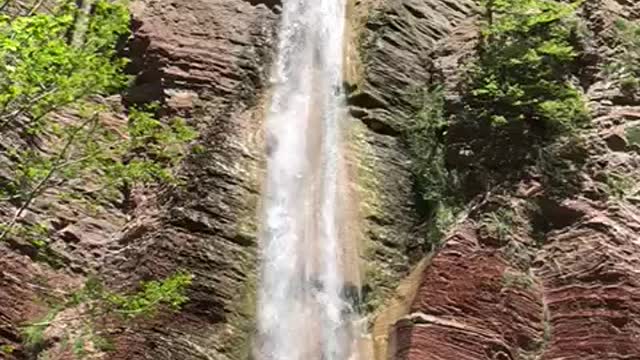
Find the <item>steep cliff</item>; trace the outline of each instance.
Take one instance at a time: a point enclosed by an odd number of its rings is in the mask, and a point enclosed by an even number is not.
[[[254,309],[257,215],[260,174],[264,150],[262,139],[262,99],[269,71],[277,19],[276,3],[267,1],[139,1],[131,4],[133,36],[127,55],[133,59],[128,69],[135,77],[135,83],[124,96],[103,100],[114,106],[113,122],[122,124],[122,103],[126,105],[160,101],[167,117],[180,115],[200,131],[198,151],[184,161],[179,176],[188,180],[186,186],[167,186],[157,189],[134,189],[130,204],[126,209],[112,203],[96,216],[77,209],[73,203],[61,202],[54,193],[40,200],[27,215],[34,222],[49,221],[55,225],[46,259],[29,244],[19,241],[1,242],[0,297],[0,358],[23,359],[47,356],[51,359],[74,358],[63,330],[79,326],[59,313],[36,346],[26,345],[25,327],[46,317],[50,310],[83,285],[87,273],[95,273],[110,288],[121,292],[135,289],[140,281],[164,278],[179,269],[194,274],[194,281],[187,295],[191,302],[178,314],[168,314],[133,323],[108,320],[98,327],[106,326],[113,349],[107,353],[87,348],[89,357],[116,359],[236,359],[246,357],[250,346]],[[10,146],[5,140],[20,141],[20,136],[3,133],[3,145]],[[2,211],[8,218],[14,211],[9,208]]]
[[[375,324],[377,348],[376,358],[415,359],[610,359],[640,358],[637,317],[640,307],[638,272],[638,209],[633,186],[629,185],[622,196],[615,196],[617,186],[607,179],[618,173],[633,180],[637,174],[638,159],[629,130],[635,128],[637,106],[632,96],[622,95],[602,68],[617,50],[613,24],[617,18],[637,19],[639,7],[631,3],[598,1],[585,4],[579,12],[586,34],[576,78],[589,101],[593,123],[575,139],[560,141],[551,147],[547,167],[528,166],[523,170],[510,162],[518,157],[510,147],[527,149],[527,139],[506,145],[455,123],[450,124],[445,142],[448,166],[469,175],[460,191],[466,195],[466,210],[459,214],[458,222],[420,268],[402,283],[394,299],[383,306]],[[364,32],[360,58],[364,59],[363,84],[351,99],[352,113],[378,136],[392,141],[401,138],[412,114],[410,104],[402,101],[415,88],[443,84],[449,113],[460,111],[460,78],[471,60],[479,36],[472,4],[461,1],[387,1],[371,10]],[[486,160],[487,149],[501,146],[497,159]]]
[[[574,79],[589,101],[592,123],[576,139],[562,140],[545,149],[550,161],[510,168],[511,148],[524,148],[527,143],[500,144],[453,122],[444,137],[447,167],[467,173],[458,220],[439,243],[427,234],[431,216],[416,190],[412,155],[405,139],[416,113],[414,94],[433,85],[442,84],[448,114],[460,112],[460,77],[475,52],[478,39],[477,7],[472,0],[355,0],[350,3],[349,68],[346,85],[349,110],[349,168],[359,206],[357,229],[363,269],[360,309],[369,322],[376,359],[640,359],[640,214],[636,183],[640,169],[637,132],[640,127],[640,104],[614,84],[602,68],[617,51],[612,23],[618,18],[640,19],[640,7],[629,0],[602,0],[586,2],[578,12],[586,30]],[[163,278],[180,269],[195,275],[182,310],[128,323],[109,318],[95,325],[108,332],[110,350],[88,345],[86,357],[100,359],[249,359],[254,328],[259,200],[266,148],[262,121],[281,3],[277,0],[142,0],[131,3],[133,39],[127,50],[135,83],[124,95],[94,100],[110,108],[100,116],[115,128],[123,126],[125,107],[160,100],[163,116],[180,115],[200,131],[197,150],[186,158],[179,173],[187,185],[134,189],[128,202],[104,203],[98,213],[87,213],[86,207],[52,192],[40,199],[22,219],[26,224],[51,223],[50,242],[45,251],[18,237],[0,243],[0,359],[73,359],[65,334],[76,332],[73,315],[53,313],[61,321],[47,317],[56,306],[85,283],[88,274],[95,274],[113,291],[135,290],[139,282]],[[4,181],[13,162],[5,150],[24,140],[17,133],[2,132],[0,180]],[[52,321],[36,345],[27,344],[26,324]],[[485,149],[501,150],[495,163],[487,162]],[[16,208],[2,204],[1,219],[10,218]],[[78,114],[63,111],[55,116],[64,123]]]

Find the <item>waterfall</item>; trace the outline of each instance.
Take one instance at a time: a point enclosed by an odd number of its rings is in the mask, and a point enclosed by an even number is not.
[[[355,358],[350,320],[353,310],[345,298],[345,244],[341,203],[346,200],[341,175],[341,121],[344,117],[344,98],[342,90],[343,41],[345,26],[345,0],[284,0],[279,38],[278,56],[272,78],[273,92],[267,119],[267,145],[268,161],[264,200],[261,258],[262,262],[258,306],[258,330],[255,358],[265,360],[343,360]]]

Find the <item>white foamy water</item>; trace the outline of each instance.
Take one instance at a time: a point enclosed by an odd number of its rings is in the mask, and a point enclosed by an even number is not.
[[[345,286],[344,262],[340,234],[340,203],[347,200],[340,193],[340,130],[344,112],[342,86],[343,60],[343,41],[345,26],[345,0],[284,0],[278,54],[273,76],[273,96],[267,119],[269,158],[264,200],[261,282],[259,288],[258,315],[258,333],[254,357],[263,360],[342,360],[354,359],[356,355],[352,345],[350,320],[352,310],[342,294]]]

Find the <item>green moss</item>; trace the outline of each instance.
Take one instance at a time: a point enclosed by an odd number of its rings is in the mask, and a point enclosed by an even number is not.
[[[503,287],[508,288],[515,288],[525,290],[532,288],[535,283],[535,281],[527,274],[522,273],[518,272],[511,272],[507,271],[503,273],[502,281]]]
[[[631,146],[639,147],[640,145],[640,125],[638,124],[634,124],[634,125],[626,127],[625,130],[625,135],[628,141]]]
[[[372,220],[362,222],[364,236],[360,248],[363,261],[362,298],[359,305],[362,311],[369,313],[373,312],[384,303],[398,283],[401,275],[391,268],[397,265],[403,265],[407,261],[401,253],[395,253],[379,243],[385,240],[392,241],[397,234],[392,233],[392,230],[384,226],[379,226],[378,222],[383,221],[388,215],[385,210],[385,192],[384,185],[380,178],[383,171],[377,162],[376,155],[368,137],[369,130],[359,121],[352,130],[350,142],[356,166],[360,218]]]
[[[622,91],[627,94],[635,94],[640,88],[640,22],[636,21],[630,21],[623,19],[617,19],[614,24],[614,27],[618,42],[615,55],[607,65],[605,71],[609,77],[618,83]]]
[[[15,351],[15,347],[11,345],[1,345],[0,348],[0,354],[10,355]]]
[[[374,150],[368,140],[368,131],[364,124],[358,122],[352,129],[350,143],[354,147],[353,152],[354,153],[357,167],[357,189],[360,202],[360,210],[362,217],[366,218],[375,217],[381,218],[384,214],[382,185],[380,181],[380,168],[376,162]]]
[[[230,354],[231,359],[245,360],[251,359],[251,355],[253,343],[253,336],[256,330],[257,292],[257,275],[254,268],[249,274],[239,295],[234,301],[235,306],[233,308],[230,316],[228,322],[230,333],[228,337],[224,341],[225,351]]]
[[[45,316],[38,321],[24,327],[22,331],[23,342],[26,347],[30,349],[38,349],[42,347],[44,342],[44,333],[45,331],[58,314],[62,311],[63,307],[55,307],[48,312]]]
[[[615,171],[605,174],[604,192],[611,198],[621,200],[637,194],[638,190],[636,186],[637,181],[629,174],[625,174]]]
[[[371,262],[366,263],[365,267],[363,289],[362,296],[363,296],[360,310],[366,313],[373,313],[382,306],[392,293],[395,286],[399,281],[398,277],[394,274],[386,269],[384,265],[377,262]]]

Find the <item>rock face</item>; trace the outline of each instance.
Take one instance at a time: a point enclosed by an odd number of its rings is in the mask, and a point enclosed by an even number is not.
[[[135,75],[135,84],[122,100],[127,105],[159,100],[167,116],[180,115],[200,131],[199,149],[186,160],[178,174],[188,185],[158,189],[134,189],[130,209],[109,208],[106,216],[79,215],[71,205],[45,199],[43,203],[50,207],[34,214],[57,224],[51,253],[63,259],[54,270],[50,261],[41,263],[18,243],[1,243],[0,268],[0,358],[24,359],[47,356],[52,359],[72,359],[74,355],[57,345],[62,339],[47,330],[37,348],[23,346],[25,338],[20,326],[43,318],[54,303],[83,285],[85,273],[95,272],[111,290],[134,290],[140,281],[164,278],[178,270],[185,270],[195,275],[189,294],[189,303],[180,313],[171,313],[129,324],[116,323],[109,327],[109,336],[115,348],[106,355],[90,350],[89,357],[115,359],[245,359],[250,348],[254,306],[259,175],[264,151],[261,133],[261,98],[270,68],[273,42],[279,10],[277,1],[196,0],[195,1],[164,1],[137,1],[132,4],[134,39],[128,50],[132,60],[129,71]],[[12,209],[3,209],[0,215],[11,216]],[[75,216],[60,216],[68,211]]]
[[[389,350],[376,358],[411,359],[640,359],[640,283],[637,277],[640,261],[638,235],[640,214],[633,184],[622,188],[606,174],[624,174],[633,178],[638,175],[640,159],[629,137],[636,125],[637,103],[620,94],[600,70],[607,60],[602,54],[613,54],[611,24],[618,17],[639,18],[638,5],[622,1],[595,1],[585,5],[580,13],[592,34],[587,44],[579,79],[589,99],[594,119],[592,128],[580,136],[577,142],[561,142],[554,153],[561,161],[552,166],[559,167],[564,163],[578,164],[561,178],[527,171],[510,186],[494,188],[489,194],[477,188],[469,192],[477,194],[467,215],[450,233],[424,270],[406,315],[391,327]],[[444,80],[447,95],[455,105],[457,79],[478,32],[473,26],[471,6],[465,2],[436,1],[415,3],[411,1],[386,1],[369,21],[365,32],[375,30],[377,34],[363,50],[367,59],[363,83],[352,97],[353,113],[379,136],[391,137],[403,131],[411,112],[402,95],[416,86],[428,86],[433,79]],[[501,209],[508,209],[508,219],[502,219],[510,226],[507,234],[496,233],[491,220],[499,216]],[[476,134],[454,133],[456,143],[472,143]]]
[[[132,51],[136,60],[137,84],[130,93],[131,101],[148,100],[145,96],[159,96],[178,106],[170,110],[190,115],[190,121],[200,129],[202,150],[188,159],[182,171],[187,183],[186,187],[164,191],[153,215],[142,214],[131,222],[118,241],[123,247],[105,262],[105,278],[112,284],[134,284],[140,280],[164,277],[181,268],[195,274],[195,282],[189,293],[190,303],[178,315],[139,325],[135,332],[125,331],[116,340],[116,352],[109,355],[112,359],[235,359],[246,355],[251,339],[247,332],[253,320],[256,253],[256,222],[259,185],[258,179],[262,158],[260,98],[270,67],[272,42],[277,16],[273,7],[250,1],[203,1],[143,1],[135,10],[137,27]]]
[[[418,233],[419,219],[410,170],[410,159],[401,135],[409,127],[409,118],[414,112],[413,98],[431,79],[429,50],[458,23],[466,18],[473,8],[470,1],[443,2],[439,1],[364,1],[355,3],[353,24],[356,34],[353,46],[359,55],[359,70],[350,79],[349,109],[354,122],[351,143],[358,167],[357,181],[360,190],[361,212],[361,226],[363,230],[364,244],[363,257],[367,268],[365,274],[365,300],[368,304],[369,310],[373,310],[388,295],[402,277],[407,275],[412,264],[416,263],[424,254],[422,235]]]
[[[359,55],[357,70],[346,83],[351,120],[348,144],[360,208],[360,227],[365,268],[363,295],[374,325],[375,359],[417,360],[640,359],[640,201],[635,180],[640,176],[640,103],[611,84],[600,69],[614,49],[611,25],[617,16],[640,19],[640,5],[626,0],[589,1],[580,12],[590,31],[578,79],[590,101],[594,125],[575,142],[558,143],[556,155],[579,165],[568,169],[567,180],[529,171],[511,184],[488,193],[473,188],[473,205],[436,252],[426,246],[410,170],[412,162],[403,139],[415,110],[412,97],[427,86],[444,80],[449,103],[456,103],[458,77],[477,36],[472,0],[353,0],[353,46]],[[113,109],[103,116],[116,127],[125,122],[122,106],[160,100],[164,116],[180,115],[200,131],[199,150],[189,156],[180,170],[186,186],[134,190],[129,208],[107,203],[97,216],[53,193],[46,196],[22,219],[28,223],[49,222],[52,226],[50,248],[43,254],[21,238],[0,243],[0,359],[25,360],[47,355],[51,359],[73,359],[74,355],[60,346],[64,339],[51,328],[37,347],[25,346],[24,324],[43,319],[55,304],[83,284],[88,273],[96,273],[112,290],[133,290],[141,280],[160,279],[182,268],[195,276],[188,303],[183,310],[128,324],[116,322],[108,326],[113,352],[90,351],[90,358],[121,360],[127,359],[234,360],[250,358],[255,306],[257,218],[263,157],[267,150],[262,133],[262,110],[281,0],[143,0],[132,3],[134,39],[128,50],[135,83],[122,98],[98,99]],[[23,140],[16,133],[1,133],[0,182],[5,181],[11,162],[4,149]],[[509,232],[496,231],[493,223],[509,208]],[[473,134],[451,132],[451,144],[471,143]],[[447,158],[458,166],[466,166],[458,151],[452,151]],[[396,294],[393,290],[418,262],[419,266]],[[16,210],[2,204],[0,214],[4,221]],[[386,301],[393,296],[401,305],[387,312]],[[75,114],[61,113],[60,121],[69,121]]]

